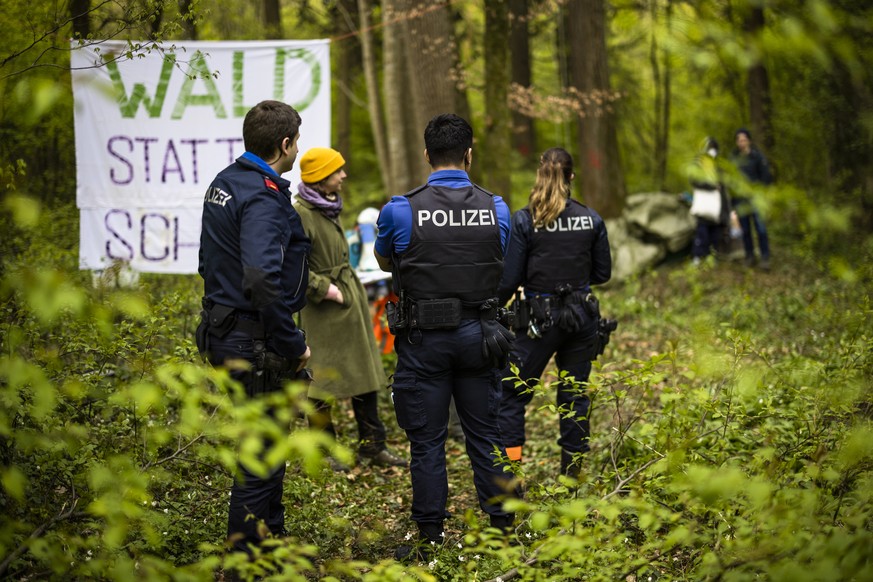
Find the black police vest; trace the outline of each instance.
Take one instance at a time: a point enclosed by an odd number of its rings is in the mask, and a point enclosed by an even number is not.
[[[540,293],[555,293],[557,286],[568,284],[575,290],[589,283],[591,267],[591,254],[597,234],[593,214],[588,208],[570,198],[566,207],[555,221],[539,228],[532,227],[533,231],[528,251],[526,291]],[[525,207],[524,211],[530,214],[529,208]]]
[[[412,300],[458,298],[465,301],[476,302],[496,296],[497,287],[503,271],[503,256],[499,224],[492,194],[474,185],[466,189],[452,189],[428,185],[407,194],[412,211],[412,226],[409,247],[399,258],[399,276],[397,282]]]

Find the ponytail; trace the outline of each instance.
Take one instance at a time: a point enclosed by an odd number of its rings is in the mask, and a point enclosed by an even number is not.
[[[536,180],[529,199],[529,207],[535,228],[542,228],[556,219],[565,208],[567,200],[570,196],[570,182],[573,172],[573,164],[571,155],[562,148],[551,148],[542,154],[537,172]]]

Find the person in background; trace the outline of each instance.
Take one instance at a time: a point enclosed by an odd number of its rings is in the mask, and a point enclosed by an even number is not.
[[[489,516],[491,525],[504,531],[510,529],[514,517],[503,509],[500,499],[515,494],[508,465],[494,451],[501,450],[497,419],[501,391],[500,370],[508,352],[511,333],[497,321],[497,287],[503,268],[503,258],[510,232],[510,212],[503,199],[471,183],[467,172],[472,162],[473,131],[467,121],[452,113],[433,116],[424,132],[425,158],[433,169],[426,184],[402,196],[394,196],[380,212],[375,253],[382,269],[392,272],[396,292],[400,300],[388,321],[396,337],[397,367],[392,388],[397,422],[407,433],[411,449],[412,517],[419,530],[418,558],[427,558],[433,545],[442,544],[448,492],[445,446],[448,432],[450,399],[454,398],[463,430],[480,506]],[[394,554],[397,559],[412,557],[415,547],[401,545]]]
[[[311,364],[316,381],[310,385],[309,396],[316,409],[309,419],[311,427],[325,430],[336,438],[336,431],[331,418],[331,404],[334,399],[350,398],[359,436],[358,457],[376,466],[406,466],[406,461],[391,452],[386,445],[386,429],[378,414],[378,389],[386,388],[388,384],[372,328],[366,292],[349,260],[349,247],[341,219],[343,207],[342,187],[347,175],[344,169],[345,161],[340,152],[330,148],[316,147],[306,151],[300,159],[301,178],[294,204],[305,231],[312,242],[309,266],[310,274],[306,292],[308,303],[299,316],[314,352]],[[329,461],[334,470],[345,471],[349,468],[330,456]]]
[[[281,389],[285,381],[294,377],[303,377],[310,352],[304,333],[295,324],[293,317],[304,305],[308,274],[307,259],[310,243],[290,199],[289,182],[280,176],[292,168],[298,152],[300,117],[292,107],[279,101],[263,101],[248,111],[243,123],[244,154],[217,175],[207,190],[203,207],[199,262],[199,273],[204,281],[203,313],[196,337],[198,349],[215,366],[228,366],[232,377],[243,385],[247,396],[252,398]],[[284,459],[264,476],[254,473],[242,461],[230,493],[228,536],[235,551],[250,552],[262,539],[260,522],[274,536],[284,535],[284,509],[282,498],[285,463]],[[232,362],[241,360],[251,365],[244,369]]]
[[[702,152],[696,157],[695,162],[690,171],[691,184],[695,192],[693,196],[712,195],[712,202],[705,206],[697,206],[697,200],[692,205],[692,213],[696,219],[695,236],[692,245],[692,260],[696,266],[710,254],[717,254],[726,233],[725,229],[730,224],[730,203],[716,161],[719,151],[719,144],[715,138],[707,137],[704,141]]]
[[[761,216],[755,208],[750,198],[742,194],[732,198],[732,204],[738,216],[742,230],[746,266],[751,267],[755,264],[755,252],[753,238],[753,229],[757,236],[760,253],[760,267],[764,270],[770,270],[770,250],[767,230]],[[753,184],[769,185],[773,183],[773,177],[767,160],[763,153],[753,145],[750,132],[744,128],[739,128],[735,134],[736,149],[733,153],[733,161],[747,181]]]
[[[539,380],[553,355],[559,372],[567,372],[568,380],[559,382],[557,390],[560,435],[558,440],[561,450],[560,473],[574,477],[578,475],[581,454],[589,450],[589,417],[590,401],[585,389],[592,363],[598,353],[599,306],[591,293],[591,285],[606,283],[611,277],[611,256],[605,223],[598,213],[571,198],[571,181],[575,178],[572,156],[563,148],[551,148],[542,154],[528,205],[513,214],[511,239],[498,292],[499,301],[504,304],[523,286],[525,299],[517,298],[515,306],[517,336],[512,347],[511,362],[518,366],[518,378],[525,383],[517,386],[508,366],[504,372],[503,396],[499,417],[500,430],[509,460],[521,462],[525,440],[525,410],[533,395],[531,387]]]

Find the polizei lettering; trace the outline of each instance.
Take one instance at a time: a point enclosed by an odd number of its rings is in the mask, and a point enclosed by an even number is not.
[[[228,201],[233,197],[230,194],[216,187],[210,187],[207,191],[205,197],[205,202],[216,204],[224,207]]]
[[[468,209],[436,210],[432,211],[428,210],[420,209],[417,216],[418,220],[418,226],[422,226],[424,223],[429,222],[438,227],[489,226],[496,224],[495,213],[490,209]]]
[[[590,230],[594,228],[592,216],[571,216],[559,218],[551,222],[543,228],[535,228],[535,231],[545,230],[547,232],[555,232],[578,231]]]

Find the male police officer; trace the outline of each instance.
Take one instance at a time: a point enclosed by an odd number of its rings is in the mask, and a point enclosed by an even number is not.
[[[304,306],[308,277],[307,257],[310,243],[290,199],[289,182],[280,176],[292,168],[298,151],[300,117],[292,107],[277,101],[263,101],[248,112],[243,122],[243,135],[246,152],[217,176],[207,190],[203,208],[199,272],[204,279],[203,320],[198,330],[198,346],[214,366],[231,364],[230,360],[246,360],[252,365],[247,369],[234,368],[230,374],[243,384],[249,397],[281,388],[282,382],[303,369],[310,355],[303,332],[295,326],[292,316]],[[280,535],[284,532],[284,509],[281,498],[285,465],[283,461],[264,477],[256,475],[240,464],[238,477],[231,489],[228,532],[236,550],[250,552],[249,545],[259,543],[258,522],[262,520],[273,534]]]
[[[445,452],[450,399],[454,397],[466,439],[466,448],[472,465],[480,506],[490,517],[492,526],[507,529],[514,518],[503,510],[498,499],[507,493],[508,467],[496,462],[494,450],[500,443],[496,418],[502,391],[498,367],[508,352],[510,333],[496,321],[496,293],[509,234],[509,209],[502,199],[471,183],[466,172],[472,161],[472,129],[465,120],[451,113],[433,117],[424,132],[425,156],[433,170],[426,184],[402,196],[394,196],[380,213],[375,253],[382,270],[391,270],[400,301],[389,319],[396,336],[397,365],[393,386],[393,396],[398,425],[405,430],[411,443],[412,519],[417,523],[424,556],[429,546],[442,541],[448,491]],[[401,546],[396,556],[403,559],[412,549]]]

